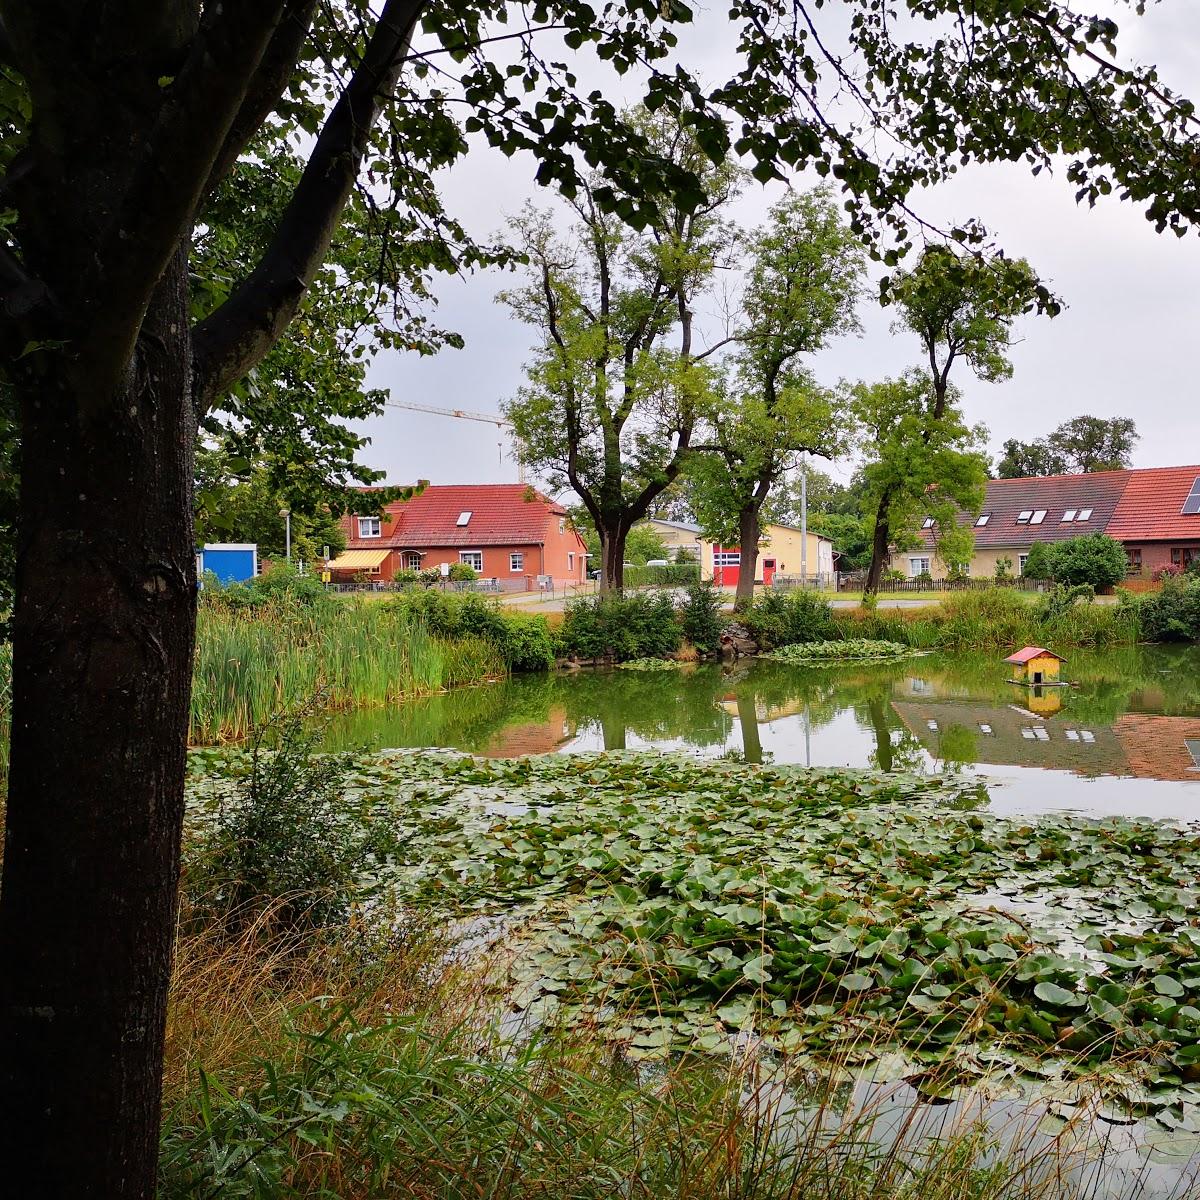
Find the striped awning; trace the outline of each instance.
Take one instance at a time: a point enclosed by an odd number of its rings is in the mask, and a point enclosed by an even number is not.
[[[364,570],[380,567],[390,553],[389,549],[377,550],[348,550],[329,562],[329,571]]]

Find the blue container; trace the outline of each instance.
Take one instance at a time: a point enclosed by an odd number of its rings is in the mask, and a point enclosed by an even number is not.
[[[245,582],[255,577],[258,572],[257,544],[206,544],[197,556],[198,573],[202,576],[206,572],[211,571],[223,585],[234,582]]]

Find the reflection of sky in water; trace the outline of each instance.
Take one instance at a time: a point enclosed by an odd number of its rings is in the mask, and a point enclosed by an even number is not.
[[[1074,651],[1066,671],[1076,687],[1038,690],[1013,686],[995,655],[933,655],[895,664],[843,664],[816,670],[757,660],[730,669],[711,664],[678,673],[592,672],[517,678],[485,688],[466,689],[395,708],[335,716],[330,726],[330,748],[444,746],[497,756],[626,748],[659,750],[785,764],[931,772],[947,770],[975,773],[988,781],[994,810],[1001,812],[1073,811],[1200,819],[1200,648],[1128,647],[1116,651]]]

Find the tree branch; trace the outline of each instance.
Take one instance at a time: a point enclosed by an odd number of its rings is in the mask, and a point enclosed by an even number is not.
[[[355,181],[375,121],[400,72],[424,0],[387,0],[361,61],[323,127],[304,172],[257,267],[224,304],[198,325],[194,334],[196,404],[200,414],[269,352],[295,313],[324,259]]]

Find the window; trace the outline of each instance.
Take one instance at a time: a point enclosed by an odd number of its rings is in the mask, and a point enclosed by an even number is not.
[[[1047,514],[1047,510],[1036,510],[1032,515],[1029,522],[1032,525],[1037,525],[1043,523]]]
[[[913,557],[909,559],[910,567],[910,577],[915,578],[924,574],[930,574],[931,560],[928,556],[924,557]]]
[[[568,571],[573,573],[575,565],[575,552],[568,552]]]
[[[1020,554],[1018,557],[1018,570],[1020,575],[1024,576],[1028,555],[1029,554]]]
[[[984,513],[978,517],[975,523],[975,527],[982,527],[987,525],[990,519],[991,513]]]
[[[514,552],[510,554],[510,572],[522,572],[524,569],[524,553]]]
[[[933,527],[935,520],[932,516],[927,516],[922,523],[922,529],[929,529]]]
[[[464,527],[468,525],[472,515],[472,510],[461,511],[457,519],[456,525],[459,527]]]
[[[1080,509],[1075,520],[1079,522],[1084,522],[1090,519],[1092,515],[1093,509],[1089,508]]]
[[[1172,564],[1186,568],[1192,563],[1197,554],[1197,550],[1191,547],[1171,547],[1171,560]]]
[[[1190,493],[1185,501],[1181,511],[1181,515],[1195,515],[1200,514],[1200,476],[1193,483]]]
[[[1029,524],[1033,514],[1033,510],[1023,510],[1018,515],[1016,519],[1016,523],[1021,524]]]
[[[1068,509],[1063,514],[1062,519],[1061,517],[1062,522],[1071,522],[1075,520],[1077,509]]]
[[[1140,572],[1142,567],[1142,551],[1140,547],[1127,548],[1127,556],[1129,569],[1132,571]]]
[[[416,570],[420,570],[421,555],[419,552],[411,551],[403,553],[402,560],[402,564],[405,569]]]
[[[714,560],[714,566],[721,567],[740,566],[740,562],[741,558],[740,551],[715,551],[713,556]]]
[[[1088,730],[1080,730],[1080,737],[1082,743],[1089,744],[1094,744],[1095,740],[1095,736],[1093,732]]]
[[[376,538],[381,536],[381,517],[358,517],[358,536],[361,538]]]
[[[481,573],[483,569],[483,559],[482,552],[476,551],[462,551],[459,555],[459,561],[472,567],[477,573]]]
[[[565,534],[566,524],[565,519],[560,519],[558,527],[560,536],[561,535]]]
[[[1185,739],[1185,746],[1192,759],[1193,765],[1192,770],[1200,770],[1200,739]]]

